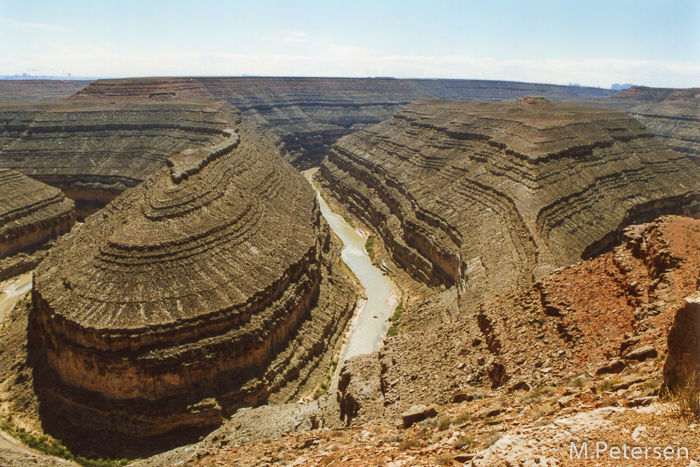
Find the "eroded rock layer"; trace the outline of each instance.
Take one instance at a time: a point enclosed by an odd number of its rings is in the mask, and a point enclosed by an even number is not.
[[[223,141],[226,137],[222,132],[230,117],[229,106],[223,103],[159,103],[81,104],[63,102],[43,105],[23,106],[7,106],[0,110],[0,167],[12,168],[40,181],[62,189],[67,196],[76,201],[78,218],[83,218],[105,205],[125,189],[135,186],[164,165],[167,158],[187,149],[203,148]]]
[[[378,78],[278,78],[244,77],[240,78],[151,78],[95,81],[75,96],[74,101],[102,99],[139,100],[174,100],[211,97],[229,102],[262,127],[266,128],[283,138],[290,152],[292,163],[299,168],[305,169],[319,164],[331,145],[341,137],[363,127],[383,121],[393,115],[402,105],[425,98],[502,100],[516,99],[524,95],[539,95],[554,99],[600,98],[612,95],[612,91],[593,88],[496,81],[464,80],[429,80]]]
[[[22,252],[28,253],[49,241],[69,231],[75,223],[74,202],[65,197],[60,190],[49,186],[9,169],[0,169],[0,280],[4,280],[7,276],[21,273],[27,268],[22,265],[7,258]]]
[[[388,121],[341,139],[331,150],[320,171],[330,190],[356,214],[374,226],[397,262],[427,284],[457,285],[462,305],[473,310],[479,303],[516,285],[525,285],[555,269],[601,252],[614,242],[622,226],[666,213],[697,212],[700,195],[700,170],[684,156],[669,149],[634,119],[624,113],[566,104],[555,104],[542,99],[524,99],[515,103],[424,101],[411,104]]]
[[[662,138],[668,146],[677,151],[692,157],[695,163],[700,164],[700,88],[679,89],[653,88],[635,86],[605,100],[600,100],[597,104],[603,104],[625,110],[636,118],[649,129]]]
[[[354,305],[354,292],[337,270],[338,258],[310,186],[281,155],[277,138],[256,131],[251,124],[231,118],[216,144],[187,150],[167,159],[167,164],[134,189],[128,190],[86,221],[80,229],[62,238],[36,271],[32,298],[34,307],[30,320],[30,345],[45,361],[38,387],[50,419],[75,427],[76,433],[110,432],[133,438],[155,436],[175,430],[215,426],[239,407],[292,400],[311,390],[325,372]]]

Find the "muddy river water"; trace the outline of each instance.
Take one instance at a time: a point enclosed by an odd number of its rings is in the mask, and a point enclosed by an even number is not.
[[[365,249],[366,237],[346,222],[342,216],[334,213],[320,195],[319,190],[315,187],[322,214],[334,232],[343,241],[342,259],[354,273],[365,289],[367,298],[363,306],[361,303],[353,319],[350,334],[344,353],[340,359],[341,367],[343,361],[354,356],[373,352],[381,347],[383,340],[390,325],[389,319],[398,303],[398,298],[397,288],[391,279],[383,274],[381,270],[373,265]],[[304,176],[310,181],[317,168],[303,172]]]

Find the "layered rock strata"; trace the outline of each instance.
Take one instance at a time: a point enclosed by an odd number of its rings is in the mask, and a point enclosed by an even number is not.
[[[526,285],[554,269],[597,254],[615,242],[622,226],[651,219],[663,213],[697,213],[700,199],[700,171],[687,157],[671,150],[634,119],[624,113],[566,104],[555,104],[542,99],[524,99],[515,103],[424,101],[409,105],[389,120],[341,139],[331,150],[320,171],[329,189],[358,216],[374,227],[399,265],[407,269],[414,277],[432,285],[457,286],[461,305],[473,310],[484,300],[517,285]]]
[[[700,88],[677,89],[657,88],[650,88],[639,86],[635,86],[609,98],[596,102],[598,103],[625,110],[636,118],[649,129],[662,138],[668,146],[677,151],[692,157],[695,163],[700,164]]]
[[[125,189],[135,186],[163,166],[168,158],[188,149],[204,148],[227,139],[224,132],[231,113],[229,106],[223,103],[154,103],[146,104],[122,103],[118,105],[62,103],[27,106],[9,106],[0,110],[0,166],[14,169],[40,181],[59,188],[70,198],[76,201],[78,218],[82,219],[105,205]]]
[[[182,151],[136,188],[125,192],[74,232],[62,238],[35,273],[29,331],[30,346],[45,362],[34,371],[46,417],[63,431],[62,440],[74,432],[89,438],[91,433],[113,433],[127,439],[155,437],[167,433],[215,426],[239,408],[267,402],[287,402],[313,390],[320,377],[324,376],[355,303],[354,292],[344,275],[338,272],[339,258],[310,186],[284,159],[275,139],[257,131],[248,122],[238,120],[221,130],[218,144]]]
[[[593,88],[496,81],[464,80],[429,80],[378,78],[359,79],[351,78],[154,78],[96,81],[74,96],[75,101],[100,99],[139,100],[177,100],[210,97],[229,102],[261,126],[279,135],[285,142],[289,150],[292,162],[298,168],[305,169],[319,164],[331,145],[341,137],[369,125],[378,123],[390,117],[402,106],[413,101],[426,98],[503,100],[515,99],[528,94],[540,95],[553,99],[600,98],[612,95],[612,91]]]
[[[65,197],[60,190],[49,186],[9,169],[0,169],[0,280],[21,273],[36,264],[15,261],[9,258],[20,253],[31,253],[44,244],[69,231],[75,223],[74,202]]]

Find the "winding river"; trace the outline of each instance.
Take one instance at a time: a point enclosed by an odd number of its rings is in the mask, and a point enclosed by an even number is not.
[[[316,191],[322,214],[334,232],[343,241],[342,259],[349,267],[360,281],[366,292],[366,301],[358,307],[352,321],[349,338],[340,359],[339,369],[345,360],[354,356],[373,352],[381,348],[382,343],[390,324],[389,319],[398,303],[398,294],[396,286],[390,278],[383,274],[381,270],[373,265],[365,249],[366,238],[344,220],[342,216],[333,212],[323,198],[311,179],[318,169],[312,169],[303,172]]]

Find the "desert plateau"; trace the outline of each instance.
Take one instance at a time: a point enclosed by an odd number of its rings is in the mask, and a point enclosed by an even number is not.
[[[32,6],[0,2],[0,36],[17,45],[0,64],[0,467],[443,466],[496,467],[700,467],[700,110],[699,6],[689,1],[579,5],[512,1],[387,4],[299,2],[235,5],[213,0],[195,6],[182,1],[87,5],[71,0],[63,9],[44,1]]]

